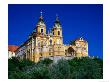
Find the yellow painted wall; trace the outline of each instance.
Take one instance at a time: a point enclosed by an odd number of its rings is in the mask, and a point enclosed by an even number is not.
[[[44,29],[44,34],[46,34],[46,27],[43,27],[43,28],[40,26],[37,27],[37,32],[40,33],[41,33],[41,29]]]
[[[54,35],[57,36],[62,36],[62,29],[60,28],[53,28]],[[60,31],[60,35],[58,35],[58,31]]]

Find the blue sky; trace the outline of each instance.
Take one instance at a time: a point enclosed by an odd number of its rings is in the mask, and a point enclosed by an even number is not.
[[[37,22],[40,15],[40,11],[42,10],[44,19],[46,25],[46,29],[48,30],[53,27],[56,16],[57,13],[58,15],[62,26],[63,32],[63,38],[64,44],[68,44],[70,40],[73,40],[77,38],[82,37],[86,40],[88,41],[89,47],[89,52],[90,56],[98,56],[101,58],[103,58],[103,5],[99,4],[75,4],[68,4],[56,5],[50,4],[52,5],[47,4],[47,5],[42,4],[40,5],[36,4],[32,5],[33,4],[23,5],[15,5],[9,4],[8,7],[8,44],[11,45],[18,45],[18,46],[22,43],[27,40],[28,36],[32,31],[35,27]]]

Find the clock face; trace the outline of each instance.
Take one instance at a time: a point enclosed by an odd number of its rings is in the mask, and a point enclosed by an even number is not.
[[[40,27],[43,28],[43,26]]]

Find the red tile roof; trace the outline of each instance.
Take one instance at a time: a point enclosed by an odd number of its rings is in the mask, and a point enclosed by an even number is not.
[[[14,52],[19,46],[12,45],[8,45],[8,51]]]

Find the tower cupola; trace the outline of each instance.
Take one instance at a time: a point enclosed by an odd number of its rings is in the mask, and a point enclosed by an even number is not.
[[[46,34],[46,27],[42,14],[42,12],[40,12],[41,14],[38,21],[37,26],[36,24],[37,30],[38,35],[39,34],[44,34],[42,35]]]
[[[37,25],[40,25],[45,26],[45,23],[42,15],[42,11],[41,13],[40,11],[41,15],[39,18]]]
[[[58,16],[59,15],[56,15],[56,19],[54,23],[54,27],[57,28],[61,28],[61,24],[59,19]]]
[[[62,45],[63,44],[63,40],[62,36],[63,38],[62,33],[62,29],[60,21],[58,17],[58,15],[56,15],[56,19],[54,23],[54,25],[52,31],[54,40],[54,44]]]

